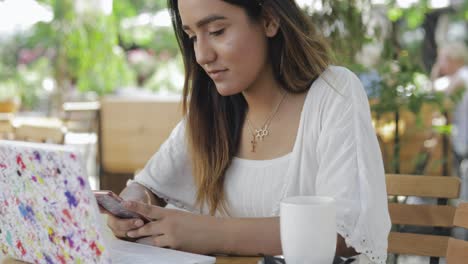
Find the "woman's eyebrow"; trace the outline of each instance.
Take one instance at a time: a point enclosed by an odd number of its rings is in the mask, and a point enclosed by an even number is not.
[[[227,19],[226,17],[219,15],[211,15],[202,19],[196,23],[196,27],[200,28],[212,22],[219,20],[223,20]],[[186,25],[182,25],[182,28],[185,30],[190,30],[190,27]]]

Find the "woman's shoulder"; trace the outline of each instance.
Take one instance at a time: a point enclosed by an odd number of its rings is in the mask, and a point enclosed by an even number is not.
[[[325,99],[331,99],[340,101],[345,100],[350,98],[352,94],[359,93],[365,93],[362,87],[362,85],[357,75],[345,67],[332,65],[327,68],[312,85],[309,92],[313,94],[310,97]]]
[[[356,85],[360,85],[360,82],[356,74],[351,71],[346,67],[338,66],[331,65],[324,71],[320,77],[323,81],[323,85],[327,88],[331,88],[331,90],[345,96],[350,94],[352,92],[352,88],[355,88]]]

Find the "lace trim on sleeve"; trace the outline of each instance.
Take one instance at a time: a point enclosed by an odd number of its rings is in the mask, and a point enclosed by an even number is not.
[[[362,257],[360,264],[365,264],[369,263],[376,264],[385,264],[387,257],[387,250],[380,250],[373,248],[369,245],[369,240],[364,236],[360,236],[359,238],[351,237],[350,233],[347,229],[344,224],[338,224],[337,228],[337,232],[344,238],[347,246],[352,246],[356,251],[356,252],[364,254],[367,258],[367,260],[363,260]]]

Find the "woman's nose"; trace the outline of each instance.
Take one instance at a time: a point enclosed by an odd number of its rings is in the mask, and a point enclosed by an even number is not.
[[[195,54],[197,63],[201,65],[209,64],[213,62],[216,58],[216,53],[212,46],[206,41],[204,41],[201,39],[194,44],[195,46]]]

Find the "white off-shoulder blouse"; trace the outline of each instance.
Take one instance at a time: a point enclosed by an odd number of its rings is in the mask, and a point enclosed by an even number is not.
[[[287,196],[310,195],[331,196],[335,198],[337,206],[337,231],[345,239],[346,243],[365,255],[371,263],[385,263],[387,255],[387,239],[391,226],[388,210],[383,163],[379,146],[372,123],[368,101],[360,80],[351,72],[344,67],[331,66],[312,84],[305,99],[295,143],[292,152],[284,156],[271,160],[249,160],[234,158],[226,173],[225,188],[230,217],[270,217],[279,215],[279,202]],[[177,207],[200,214],[200,209],[195,207],[196,188],[192,176],[185,138],[185,124],[182,120],[173,131],[168,139],[154,155],[140,173],[135,177],[135,181],[149,188],[157,195]]]

